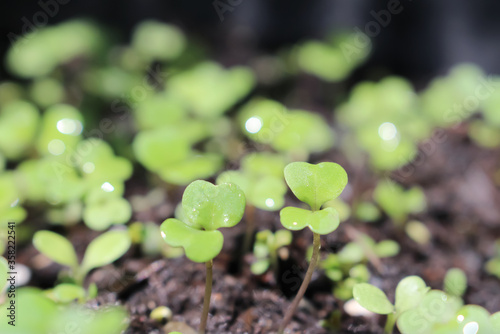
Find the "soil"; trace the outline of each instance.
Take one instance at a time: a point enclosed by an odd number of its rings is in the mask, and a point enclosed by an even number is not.
[[[486,274],[483,268],[485,261],[493,255],[493,241],[500,237],[500,190],[499,185],[500,151],[481,149],[467,139],[465,124],[445,131],[440,139],[422,144],[422,153],[417,161],[390,175],[405,186],[418,185],[423,186],[428,202],[428,210],[423,214],[412,217],[425,223],[434,236],[429,246],[421,246],[413,241],[386,217],[374,223],[364,224],[350,220],[341,224],[337,231],[322,238],[322,256],[337,251],[350,240],[347,236],[345,226],[350,225],[378,240],[391,238],[401,245],[400,255],[382,261],[382,273],[377,272],[369,263],[373,283],[379,286],[393,299],[395,286],[401,278],[413,274],[421,276],[431,287],[441,289],[446,270],[452,267],[462,268],[467,274],[469,286],[464,298],[465,302],[481,305],[491,312],[500,311],[500,280]],[[224,249],[214,261],[214,285],[207,333],[275,333],[308,267],[303,257],[313,238],[309,230],[295,232],[288,259],[280,262],[278,280],[271,273],[257,277],[250,273],[251,254],[242,258],[238,249],[246,226],[244,221],[236,227],[224,230],[225,240]],[[86,283],[96,282],[99,288],[99,296],[91,305],[122,304],[130,311],[131,317],[127,334],[163,333],[162,325],[149,319],[150,311],[160,305],[167,305],[173,312],[173,321],[184,322],[194,328],[198,326],[203,299],[205,271],[204,265],[192,263],[183,257],[175,259],[148,258],[141,255],[139,249],[133,248],[113,266],[109,266],[94,271]],[[342,310],[343,304],[332,296],[332,284],[321,271],[317,270],[304,299],[286,333],[382,333],[384,317],[351,317],[342,311],[339,330],[327,330],[319,323]],[[342,164],[348,172],[351,182],[356,182],[356,190],[352,186],[344,192],[348,202],[373,187],[377,179],[367,166],[352,166],[335,150],[325,155],[314,157],[311,162],[334,161]],[[44,265],[32,246],[25,246],[20,252],[19,260],[34,268],[30,285],[49,287],[56,281],[59,268],[56,264]],[[169,190],[170,201],[161,210],[154,208],[147,215],[149,219],[159,224],[166,218],[165,213],[172,212],[182,193],[182,189]],[[74,226],[69,235],[81,256],[87,244],[97,234],[83,227]],[[278,213],[270,213],[257,210],[255,214],[256,229],[281,229]],[[143,180],[136,179],[127,184],[128,195],[146,193]],[[296,199],[289,193],[286,205],[297,205]]]

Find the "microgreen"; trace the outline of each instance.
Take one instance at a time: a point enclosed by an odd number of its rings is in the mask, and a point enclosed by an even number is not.
[[[280,249],[290,244],[292,240],[292,235],[290,231],[286,230],[279,230],[273,233],[269,230],[258,231],[256,235],[256,239],[253,250],[255,260],[252,264],[250,270],[256,275],[260,275],[266,272],[271,267],[277,274],[278,270],[278,260]]]
[[[415,187],[405,190],[399,185],[391,181],[387,180],[379,183],[374,191],[374,199],[396,224],[401,225],[405,223],[409,214],[418,213],[424,210],[426,206],[426,202],[425,195],[420,187]]]
[[[195,262],[205,262],[207,274],[204,303],[200,325],[200,333],[204,333],[206,326],[212,286],[212,271],[213,259],[219,254],[222,249],[224,239],[222,233],[217,229],[227,227],[233,227],[242,219],[245,207],[245,197],[243,192],[237,185],[225,183],[216,186],[206,181],[198,180],[193,182],[185,189],[182,199],[182,209],[185,220],[181,221],[175,218],[170,218],[164,221],[161,226],[161,234],[167,244],[174,247],[183,247],[188,258]]]
[[[8,159],[18,159],[25,155],[33,143],[36,134],[39,117],[39,113],[36,107],[30,103],[23,101],[14,101],[7,104],[1,108],[0,117],[0,153]]]
[[[311,210],[289,207],[282,209],[280,213],[280,219],[283,226],[290,230],[299,230],[308,227],[313,233],[313,251],[308,269],[305,278],[280,327],[279,332],[282,333],[290,321],[296,309],[306,290],[319,259],[320,241],[320,235],[330,233],[338,227],[339,223],[339,217],[337,212],[334,208],[328,207],[322,210],[321,208],[325,203],[338,197],[341,193],[347,184],[348,179],[347,174],[343,168],[337,164],[329,162],[325,162],[315,165],[304,162],[295,162],[287,165],[284,171],[285,179],[288,185],[296,197],[310,206]]]
[[[113,262],[122,256],[129,248],[131,243],[129,235],[126,231],[109,231],[101,235],[92,241],[88,246],[81,264],[79,264],[76,253],[71,242],[59,234],[49,231],[38,231],[33,238],[33,243],[36,249],[56,263],[69,267],[73,278],[75,282],[81,285],[88,272],[95,268],[104,266]]]
[[[416,308],[428,293],[429,289],[421,278],[417,276],[409,276],[400,281],[396,288],[395,304],[392,304],[382,290],[368,283],[361,283],[354,286],[353,291],[353,295],[356,301],[363,307],[372,312],[379,314],[388,315],[385,330],[386,334],[392,333],[394,325],[397,320],[399,328],[399,317],[409,310]]]

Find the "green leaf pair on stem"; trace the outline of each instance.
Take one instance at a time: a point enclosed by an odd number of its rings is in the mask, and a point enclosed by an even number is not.
[[[109,231],[101,235],[95,239],[88,245],[81,263],[79,263],[75,250],[69,240],[54,232],[48,231],[40,231],[35,233],[33,239],[33,243],[36,249],[53,261],[61,265],[69,267],[71,271],[71,276],[75,281],[76,284],[81,286],[86,276],[92,269],[104,266],[113,262],[122,256],[130,247],[131,243],[129,235],[127,231]]]

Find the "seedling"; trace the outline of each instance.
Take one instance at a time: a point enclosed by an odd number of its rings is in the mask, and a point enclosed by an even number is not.
[[[222,233],[217,229],[225,227],[233,227],[241,220],[245,207],[245,197],[243,192],[237,185],[224,183],[216,186],[206,181],[199,180],[193,182],[185,189],[182,199],[182,208],[184,212],[185,221],[181,221],[175,218],[170,218],[164,221],[161,226],[161,234],[163,238],[171,247],[183,247],[188,258],[194,262],[205,263],[206,269],[206,283],[203,309],[200,323],[199,332],[204,334],[208,317],[212,285],[212,273],[213,259],[219,254],[222,249],[224,239]]]
[[[87,248],[81,264],[78,261],[76,253],[71,242],[59,234],[49,231],[40,231],[35,233],[33,240],[33,244],[38,251],[53,261],[61,265],[69,267],[71,276],[78,285],[82,285],[85,278],[92,269],[104,266],[113,262],[122,256],[130,247],[131,242],[127,231],[109,231],[99,236],[90,243]]]
[[[387,180],[379,183],[374,191],[374,199],[393,221],[400,226],[405,223],[409,215],[421,212],[426,208],[426,202],[425,195],[420,187],[413,187],[407,190],[405,190],[399,185],[391,181]]]
[[[333,132],[325,121],[321,116],[307,111],[299,110],[288,110],[278,102],[272,100],[258,99],[254,99],[246,104],[239,112],[238,119],[243,133],[251,139],[259,143],[270,145],[277,151],[286,153],[297,159],[306,159],[312,153],[323,152],[330,148],[334,144]]]
[[[8,159],[18,159],[27,154],[27,151],[32,145],[35,138],[39,120],[39,113],[36,107],[30,103],[23,101],[13,101],[2,107],[0,114],[0,153]]]
[[[409,276],[400,281],[396,289],[395,304],[393,305],[382,290],[368,283],[361,283],[354,286],[353,291],[353,295],[356,301],[363,307],[372,312],[379,314],[388,315],[384,331],[387,334],[392,333],[396,321],[407,311],[417,307],[429,291],[429,289],[421,278],[417,276]]]
[[[257,233],[253,251],[254,253],[255,261],[251,266],[251,271],[256,275],[260,275],[266,272],[271,267],[276,274],[278,271],[278,259],[281,248],[289,245],[292,240],[292,235],[290,231],[286,230],[277,230],[274,234],[269,230],[264,230]]]
[[[461,298],[465,292],[467,288],[467,278],[465,274],[461,269],[457,268],[452,268],[447,271],[444,280],[444,291],[449,295]]]
[[[489,260],[487,262],[485,265],[485,269],[488,273],[497,277],[500,279],[500,240],[495,241],[495,256]]]
[[[0,322],[0,332],[3,334],[34,333],[45,334],[74,332],[73,329],[77,329],[78,332],[84,334],[117,334],[121,333],[126,329],[128,324],[127,313],[124,308],[112,306],[96,309],[87,306],[75,304],[59,304],[52,300],[42,291],[38,289],[29,287],[25,287],[16,291],[16,311],[20,314],[29,314],[30,321],[20,321],[16,320],[13,324],[9,324],[10,319]]]
[[[426,225],[421,222],[417,220],[410,220],[405,226],[405,231],[408,236],[413,240],[418,243],[422,245],[426,245],[431,241],[432,235]]]
[[[244,157],[241,162],[241,168],[237,171],[232,170],[221,173],[217,179],[217,184],[224,183],[233,183],[237,185],[244,191],[247,202],[247,208],[245,218],[246,227],[245,238],[243,244],[243,253],[247,253],[250,249],[254,231],[254,224],[255,208],[267,211],[274,211],[282,208],[285,201],[286,185],[283,179],[283,170],[285,166],[285,160],[282,156],[270,153],[252,153]]]
[[[347,174],[343,168],[337,164],[329,162],[325,162],[315,165],[303,162],[294,162],[286,166],[284,172],[286,182],[296,197],[301,201],[309,205],[311,210],[293,207],[286,207],[280,211],[280,219],[283,226],[290,230],[300,230],[307,227],[313,232],[313,251],[307,272],[299,290],[294,300],[286,313],[283,321],[278,332],[283,333],[285,328],[290,321],[311,280],[314,271],[318,263],[320,247],[320,235],[324,235],[332,232],[339,226],[339,216],[337,211],[331,207],[320,209],[325,203],[338,197],[341,193],[347,184],[348,179]]]

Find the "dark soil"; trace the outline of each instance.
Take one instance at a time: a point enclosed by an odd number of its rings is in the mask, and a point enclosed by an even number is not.
[[[452,267],[459,267],[467,273],[469,286],[464,299],[466,303],[478,304],[493,312],[500,310],[500,281],[486,274],[483,269],[484,262],[493,255],[493,241],[500,237],[500,150],[482,150],[467,139],[464,125],[445,131],[445,136],[422,145],[422,154],[416,162],[392,174],[391,177],[407,186],[418,184],[424,188],[428,202],[427,213],[414,217],[425,223],[434,236],[430,245],[423,247],[409,239],[403,231],[386,218],[372,224],[363,224],[349,220],[341,225],[337,231],[322,238],[322,255],[336,251],[349,241],[344,226],[349,225],[377,239],[394,239],[401,244],[401,253],[396,257],[382,260],[382,273],[377,272],[370,264],[373,283],[381,287],[392,299],[397,281],[408,275],[420,275],[431,287],[441,289],[445,271]],[[214,261],[214,285],[207,333],[275,333],[296,291],[308,266],[303,257],[312,240],[311,232],[305,230],[294,233],[294,240],[289,249],[289,258],[281,263],[277,280],[272,274],[256,276],[249,272],[250,254],[243,258],[244,265],[238,265],[239,251],[246,222],[225,231],[225,243],[223,251]],[[89,280],[98,283],[100,295],[92,304],[124,304],[131,313],[131,324],[126,334],[162,333],[162,325],[149,319],[150,311],[160,305],[167,305],[174,314],[173,321],[185,322],[194,328],[198,326],[204,292],[205,269],[203,264],[195,264],[183,258],[173,259],[144,258],[137,249],[132,249],[115,267],[110,266],[94,271]],[[332,283],[317,269],[305,298],[288,329],[288,333],[381,333],[384,319],[380,317],[366,318],[349,316],[342,311],[339,330],[328,330],[321,326],[320,321],[328,318],[344,305],[332,296]],[[351,188],[344,191],[348,202],[373,187],[377,179],[366,166],[359,167],[351,166],[334,151],[327,155],[318,157],[313,162],[324,160],[339,162],[346,167],[351,181]],[[19,260],[35,268],[31,284],[49,288],[57,280],[57,265],[42,266],[32,247],[25,247]],[[255,222],[258,229],[280,229],[279,214],[256,211]],[[75,226],[69,236],[81,254],[95,233]],[[174,189],[168,193],[173,200],[168,204],[171,209],[180,198],[183,189]],[[148,218],[159,224],[167,217],[157,213],[171,210],[151,211]],[[144,193],[142,180],[131,184],[132,193]],[[290,194],[288,204],[297,204]]]

